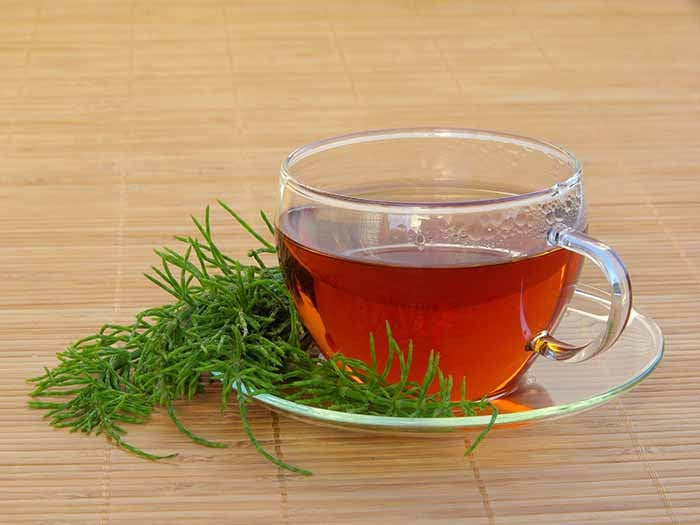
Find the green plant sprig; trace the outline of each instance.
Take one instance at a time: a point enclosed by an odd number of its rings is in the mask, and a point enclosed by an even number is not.
[[[125,423],[145,423],[156,406],[164,407],[177,429],[199,445],[225,448],[225,443],[210,441],[189,431],[178,418],[173,401],[194,398],[214,372],[222,383],[221,411],[229,405],[233,392],[237,390],[237,406],[246,436],[263,456],[280,467],[303,475],[311,472],[289,464],[264,449],[253,434],[247,418],[248,405],[257,394],[274,394],[302,404],[353,413],[415,417],[443,417],[478,414],[490,409],[491,421],[465,453],[470,453],[494,424],[498,410],[486,400],[467,401],[462,381],[460,401],[451,401],[453,381],[439,370],[439,356],[431,352],[425,378],[419,383],[408,380],[413,354],[412,344],[404,356],[387,325],[388,362],[379,370],[373,336],[369,339],[371,364],[337,354],[327,360],[314,355],[312,343],[299,320],[279,267],[267,266],[260,255],[274,254],[276,248],[222,201],[220,206],[262,245],[248,253],[256,264],[245,264],[223,253],[213,240],[209,206],[202,220],[191,217],[200,237],[176,237],[184,246],[182,253],[169,248],[155,251],[162,264],[145,277],[174,297],[174,302],[139,312],[131,325],[106,324],[95,334],[76,341],[58,355],[58,365],[30,381],[34,383],[29,407],[47,410],[46,416],[53,426],[86,433],[105,434],[117,445],[146,459],[160,459],[175,456],[150,454],[123,440]],[[392,383],[387,378],[395,363],[399,368],[399,380]],[[260,215],[271,235],[275,230],[264,213]],[[439,390],[428,394],[428,388],[437,377]]]

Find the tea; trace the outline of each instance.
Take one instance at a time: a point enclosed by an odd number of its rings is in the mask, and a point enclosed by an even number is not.
[[[468,398],[477,399],[484,395],[496,395],[511,388],[535,356],[525,348],[533,336],[554,326],[573,292],[581,265],[581,257],[560,247],[531,257],[457,244],[390,243],[365,249],[344,250],[342,242],[329,243],[333,248],[326,253],[303,245],[305,238],[319,238],[319,228],[327,228],[311,209],[290,209],[280,220],[281,230],[278,234],[279,258],[301,319],[324,354],[330,356],[337,352],[369,362],[368,333],[374,333],[379,365],[383,365],[387,355],[385,325],[388,320],[395,337],[404,351],[412,339],[414,352],[410,379],[420,381],[425,372],[431,348],[439,353],[442,372],[452,375],[457,385],[465,376]],[[390,380],[399,379],[397,369]]]

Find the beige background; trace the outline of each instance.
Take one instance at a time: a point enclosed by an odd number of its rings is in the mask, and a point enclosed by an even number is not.
[[[144,523],[422,524],[700,523],[700,356],[697,313],[700,305],[700,8],[691,1],[325,1],[312,2],[1,0],[0,5],[0,370],[0,523]],[[667,334],[667,356],[652,378],[616,402],[574,418],[491,435],[473,457],[465,460],[461,438],[434,441],[370,437],[308,426],[255,409],[253,427],[269,448],[316,473],[310,480],[278,471],[250,448],[234,411],[219,416],[216,392],[182,408],[184,420],[203,435],[231,443],[231,449],[211,450],[191,444],[161,415],[129,435],[134,442],[156,452],[180,451],[178,459],[153,464],[120,451],[104,440],[50,429],[36,412],[26,409],[27,378],[54,362],[55,351],[107,321],[127,321],[135,311],[165,298],[140,275],[154,260],[151,249],[170,243],[174,234],[192,232],[187,217],[221,197],[250,217],[259,209],[275,209],[277,166],[286,152],[307,141],[355,129],[432,124],[493,128],[544,138],[575,151],[585,164],[592,233],[616,247],[631,268],[638,307],[658,320]],[[238,256],[250,245],[241,233],[217,214],[221,243]]]

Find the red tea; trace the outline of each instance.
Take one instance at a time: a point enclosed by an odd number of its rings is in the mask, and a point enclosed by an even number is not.
[[[568,250],[556,249],[535,256],[512,259],[501,251],[453,245],[430,245],[400,244],[343,253],[326,253],[308,248],[281,231],[278,235],[278,251],[282,268],[302,320],[324,354],[330,356],[336,352],[369,361],[368,333],[374,333],[379,365],[383,366],[387,353],[385,325],[388,320],[394,336],[403,350],[413,341],[414,353],[410,379],[421,381],[431,348],[439,353],[441,371],[452,376],[458,385],[465,376],[468,397],[474,399],[507,391],[535,357],[526,347],[529,340],[538,333],[553,327],[573,292],[582,259]],[[313,216],[293,221],[282,219],[281,224],[295,224],[294,237],[303,241],[311,229],[320,227]],[[398,370],[394,370],[392,380],[398,379]]]

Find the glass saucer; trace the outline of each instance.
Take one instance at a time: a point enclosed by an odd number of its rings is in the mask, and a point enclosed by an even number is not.
[[[607,402],[637,385],[655,369],[663,354],[663,336],[657,323],[633,309],[628,325],[620,339],[606,352],[582,363],[555,362],[542,358],[536,360],[515,390],[508,395],[494,401],[500,411],[494,427],[513,426],[572,415],[592,408]],[[488,424],[489,416],[425,418],[391,417],[353,414],[305,406],[271,395],[256,395],[256,400],[284,415],[310,423],[353,430],[386,434],[442,435],[459,430],[478,430]],[[593,288],[579,285],[555,333],[558,338],[577,344],[590,340],[604,328],[609,306],[606,292]]]

